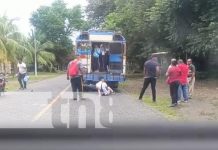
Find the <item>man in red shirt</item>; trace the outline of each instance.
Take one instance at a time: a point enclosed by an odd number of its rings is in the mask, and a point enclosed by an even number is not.
[[[171,62],[171,67],[169,67],[166,73],[167,78],[168,77],[167,81],[170,87],[170,93],[172,101],[172,103],[170,107],[174,107],[177,106],[178,102],[177,104],[178,98],[178,88],[180,84],[181,72],[180,68],[178,66],[177,68],[177,63],[176,59],[172,59]]]
[[[188,94],[189,96],[188,91],[188,73],[189,69],[188,65],[185,64],[182,59],[179,59],[178,62],[178,67],[180,68],[181,72],[180,85],[178,91],[178,100],[181,100],[181,96],[183,96],[183,98],[184,102],[188,102]]]

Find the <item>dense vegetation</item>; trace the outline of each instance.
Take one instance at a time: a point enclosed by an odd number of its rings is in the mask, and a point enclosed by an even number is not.
[[[208,56],[218,51],[218,0],[88,0],[88,5],[84,11],[79,5],[69,9],[66,4],[61,0],[55,0],[51,6],[42,6],[32,13],[30,20],[35,30],[35,35],[31,33],[29,37],[23,36],[17,29],[12,20],[10,20],[5,16],[0,17],[0,63],[9,61],[15,64],[19,58],[23,58],[27,62],[33,64],[34,56],[34,38],[35,38],[37,53],[37,60],[40,65],[48,69],[52,69],[54,65],[60,67],[65,66],[72,51],[73,47],[73,43],[71,38],[73,31],[93,29],[121,31],[127,39],[128,49],[127,53],[128,57],[128,63],[137,66],[142,66],[145,59],[149,57],[152,52],[167,51],[175,57],[184,59],[188,57],[193,58],[199,69],[207,69]]]
[[[41,42],[46,42],[42,40],[47,40],[51,41],[54,45],[55,46],[51,49],[49,51],[55,54],[56,58],[57,65],[62,69],[62,66],[66,65],[67,61],[66,62],[66,57],[70,54],[73,49],[73,44],[71,39],[72,33],[73,31],[86,29],[87,31],[87,25],[82,14],[82,11],[80,6],[76,6],[72,8],[67,8],[66,4],[61,0],[57,0],[50,6],[41,6],[37,11],[33,12],[32,16],[30,20],[32,24],[35,28],[37,33],[38,32],[44,33],[45,37],[44,39],[41,39]]]
[[[93,0],[89,0],[89,3],[87,11],[91,20],[94,20],[95,26],[105,29],[116,30],[122,31],[128,42],[128,59],[135,64],[142,64],[143,60],[153,52],[166,51],[170,52],[173,56],[182,58],[191,57],[194,59],[199,68],[206,69],[207,59],[210,53],[215,53],[218,49],[218,0],[103,0],[93,3]],[[109,6],[106,10],[105,3]]]
[[[2,69],[6,69],[5,66],[9,61],[11,63],[14,70],[15,72],[15,67],[19,59],[22,59],[29,64],[33,64],[34,60],[34,43],[30,36],[29,37],[25,37],[22,33],[19,32],[16,26],[13,22],[14,21],[9,19],[5,16],[1,16],[3,17],[0,17],[0,64],[3,64],[4,68]],[[52,64],[55,60],[54,54],[46,51],[47,48],[52,47],[52,44],[48,42],[43,43],[43,44],[36,40],[37,52],[37,60],[38,64],[43,66],[52,68]]]
[[[73,31],[84,30],[88,30],[89,24],[85,20],[80,6],[76,6],[72,8],[67,8],[66,4],[61,0],[57,0],[50,6],[42,6],[34,12],[33,11],[32,16],[30,19],[31,24],[34,26],[34,30],[30,33],[28,37],[19,32],[17,26],[12,22],[15,20],[11,20],[6,16],[1,16],[0,19],[0,64],[3,64],[4,68],[8,62],[12,63],[13,69],[14,71],[19,58],[28,64],[28,66],[34,66],[35,48],[36,50],[38,66],[44,70],[51,71],[55,68],[63,69],[63,65],[64,67],[68,61],[66,58],[69,57],[73,49],[73,43],[71,39]]]

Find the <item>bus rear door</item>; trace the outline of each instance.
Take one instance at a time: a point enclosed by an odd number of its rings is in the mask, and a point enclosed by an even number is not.
[[[110,49],[109,64],[109,69],[111,73],[119,73],[119,74],[123,72],[123,47],[124,49],[123,44],[119,43],[120,42],[116,42],[114,43],[110,43],[109,47]]]

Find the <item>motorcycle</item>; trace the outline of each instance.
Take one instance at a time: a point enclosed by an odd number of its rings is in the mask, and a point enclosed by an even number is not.
[[[2,73],[0,73],[0,97],[2,95],[5,90],[6,80],[5,75]]]

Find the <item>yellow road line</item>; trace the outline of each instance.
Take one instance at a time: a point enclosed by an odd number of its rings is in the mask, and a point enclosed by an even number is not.
[[[68,90],[70,86],[69,84],[65,89],[60,92],[50,103],[37,114],[35,116],[32,121],[33,122],[34,122],[40,119],[52,106],[53,105],[57,102],[64,93],[64,91],[65,93],[67,89]]]

